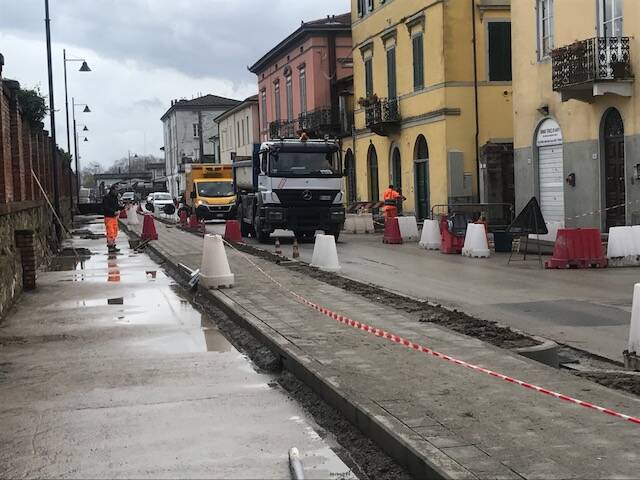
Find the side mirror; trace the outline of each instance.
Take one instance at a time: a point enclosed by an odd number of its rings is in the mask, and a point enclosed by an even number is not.
[[[197,194],[195,190],[191,192],[190,193],[190,198],[193,199],[197,198]]]

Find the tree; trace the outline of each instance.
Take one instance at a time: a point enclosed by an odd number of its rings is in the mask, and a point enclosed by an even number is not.
[[[95,187],[95,175],[103,172],[103,168],[99,163],[95,162],[91,162],[85,167],[81,171],[81,186],[89,188]]]
[[[21,108],[23,117],[27,119],[31,126],[35,126],[43,120],[47,114],[46,97],[42,95],[38,86],[33,89],[18,89],[17,94],[18,102]]]

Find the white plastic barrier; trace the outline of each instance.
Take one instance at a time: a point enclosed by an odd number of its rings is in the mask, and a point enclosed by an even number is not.
[[[609,231],[607,250],[607,258],[620,258],[637,255],[640,255],[640,250],[636,250],[634,242],[634,232],[633,227],[627,226],[622,226],[618,227],[611,227]]]
[[[412,241],[417,241],[421,238],[418,231],[417,222],[415,216],[399,216],[398,220],[400,232],[403,242]]]
[[[370,213],[366,214],[347,214],[346,216],[345,223],[343,229],[346,233],[357,234],[374,233],[374,228],[373,215]]]
[[[345,220],[343,228],[343,231],[347,233],[357,233],[356,230],[356,222],[358,215],[354,214],[346,214]]]
[[[137,208],[135,205],[130,205],[127,210],[128,219],[127,224],[130,225],[139,225],[139,221],[137,211],[136,212]]]
[[[200,282],[208,288],[218,288],[222,286],[231,287],[234,283],[234,274],[231,273],[226,253],[221,236],[208,234],[204,238],[203,252],[200,273]]]
[[[419,244],[420,247],[427,250],[439,250],[441,241],[441,236],[439,224],[438,220],[432,220],[428,219],[424,221],[421,237]]]
[[[316,234],[314,249],[312,259],[311,266],[327,272],[337,272],[341,270],[340,264],[338,259],[337,250],[335,242],[335,237],[332,235]]]
[[[485,227],[483,224],[477,224],[469,223],[467,228],[464,245],[462,251],[462,255],[465,256],[479,258],[486,258],[490,256]]]
[[[640,354],[640,283],[634,285],[631,321],[630,326],[628,346],[628,352],[633,353]]]

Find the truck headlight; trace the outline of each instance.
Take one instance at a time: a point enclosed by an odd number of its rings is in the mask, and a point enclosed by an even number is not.
[[[197,206],[208,205],[208,202],[204,200],[198,200],[197,202]]]
[[[333,201],[334,204],[340,204],[343,202],[343,198],[344,196],[342,191],[341,191],[339,192],[338,192]]]

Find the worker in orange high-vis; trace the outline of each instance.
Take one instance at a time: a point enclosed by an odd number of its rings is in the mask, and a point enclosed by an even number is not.
[[[383,194],[384,206],[384,215],[388,218],[393,217],[397,217],[398,213],[398,203],[406,199],[398,192],[394,189],[393,185],[389,185],[388,189],[385,190]]]
[[[116,185],[114,184],[109,188],[109,192],[103,199],[103,209],[107,243],[109,253],[116,253],[120,251],[116,245],[116,239],[119,231],[118,220],[119,213],[124,207],[120,204]]]

